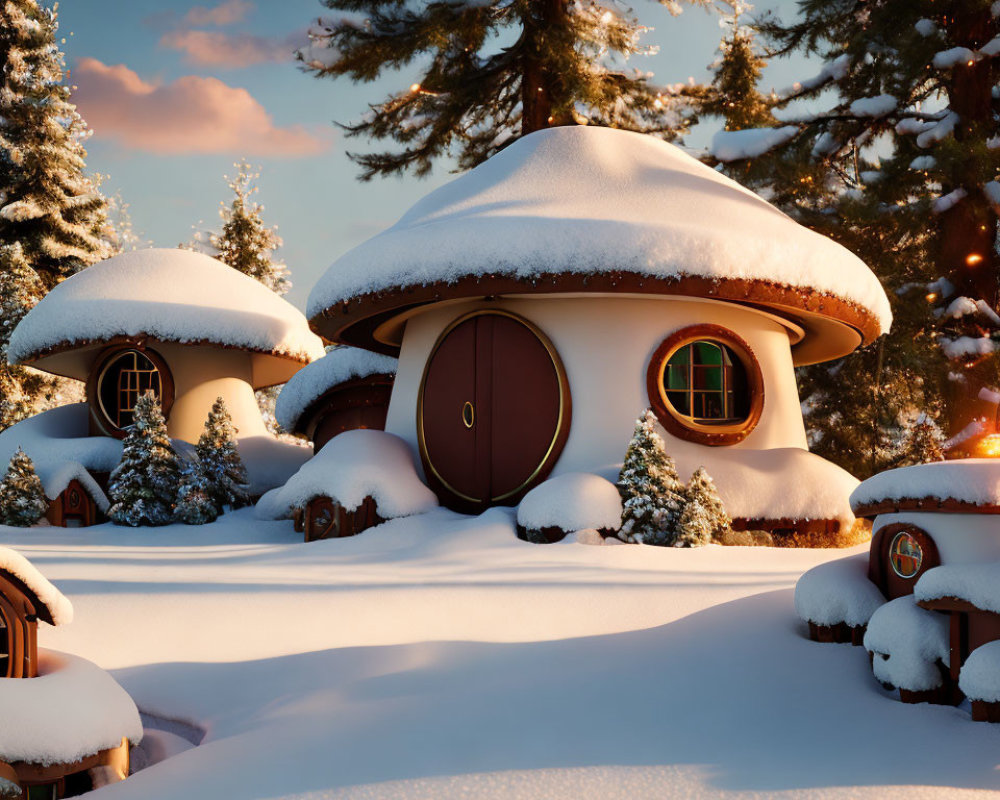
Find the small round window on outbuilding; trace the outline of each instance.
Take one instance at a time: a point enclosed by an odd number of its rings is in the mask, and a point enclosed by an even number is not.
[[[675,436],[702,444],[727,445],[742,441],[757,424],[763,407],[763,382],[759,366],[748,345],[734,333],[716,325],[697,325],[677,331],[662,343],[651,360],[647,376],[647,386],[651,405],[664,427]]]
[[[131,348],[118,348],[105,355],[92,376],[90,391],[93,409],[104,430],[111,435],[123,435],[133,424],[134,407],[139,398],[151,391],[160,402],[164,415],[168,413],[173,397],[172,379],[163,358],[151,350]]]

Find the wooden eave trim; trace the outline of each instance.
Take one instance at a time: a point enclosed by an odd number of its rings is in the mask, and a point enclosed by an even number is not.
[[[38,762],[17,761],[7,762],[18,774],[20,781],[28,784],[45,783],[57,780],[69,775],[99,766],[107,765],[111,756],[124,748],[128,749],[129,743],[126,737],[122,737],[121,744],[103,749],[94,754],[72,762],[59,762],[48,764],[42,764]]]
[[[27,599],[33,607],[37,618],[51,625],[55,625],[51,610],[25,582],[12,573],[4,569],[0,569],[0,577],[8,582]]]
[[[841,523],[839,519],[828,519],[810,518],[806,519],[792,518],[759,518],[733,517],[731,526],[735,531],[752,530],[762,530],[769,531],[777,529],[793,529],[800,533],[835,533],[839,531]]]
[[[966,600],[953,596],[943,596],[945,597],[917,601],[917,605],[928,610],[952,612],[977,613],[992,614],[996,616],[1000,616],[997,612],[981,608]]]
[[[353,378],[331,386],[314,400],[308,404],[298,416],[290,433],[308,436],[310,427],[314,427],[317,418],[325,409],[327,403],[339,393],[354,389],[385,386],[391,389],[394,385],[395,373],[374,373],[370,375],[358,378]]]
[[[980,504],[948,498],[928,497],[919,498],[906,498],[880,501],[875,503],[858,504],[852,508],[856,516],[872,518],[884,514],[912,511],[917,511],[941,513],[959,513],[993,515],[1000,514],[1000,505],[988,504]]]
[[[374,339],[374,330],[390,318],[418,306],[454,299],[520,294],[585,293],[664,295],[715,299],[763,307],[773,314],[773,305],[791,312],[802,311],[828,318],[849,326],[858,332],[865,345],[881,335],[880,325],[874,314],[858,305],[831,295],[804,289],[798,289],[763,280],[685,276],[665,278],[621,271],[611,271],[597,274],[545,273],[528,279],[496,274],[467,276],[453,282],[441,281],[424,285],[401,286],[356,296],[334,304],[310,318],[312,330],[327,339],[391,355],[398,355],[399,348]]]

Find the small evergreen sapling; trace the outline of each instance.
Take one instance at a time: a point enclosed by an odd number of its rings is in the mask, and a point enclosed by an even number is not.
[[[37,475],[32,460],[19,447],[10,460],[5,476],[0,483],[0,520],[3,524],[18,527],[29,527],[39,521],[48,509],[48,503],[41,481]]]
[[[655,429],[656,420],[652,411],[648,409],[637,421],[617,483],[623,502],[623,518],[619,536],[626,541],[668,546],[674,543],[678,521],[684,501],[684,487],[679,478],[673,461],[666,452],[663,441]]]
[[[919,464],[945,460],[945,437],[936,421],[925,413],[920,413],[913,421],[904,426],[904,432],[902,441],[900,445],[900,456],[895,466],[902,466]]]
[[[712,479],[704,467],[699,467],[692,476],[685,490],[686,501],[678,522],[677,535],[673,544],[677,547],[704,546],[714,540],[719,541],[726,532],[730,530],[731,520],[726,511]]]
[[[178,492],[180,476],[180,461],[172,447],[158,400],[153,393],[148,392],[137,400],[134,412],[134,423],[124,441],[122,459],[111,475],[109,491],[112,502],[108,515],[115,524],[133,526],[156,526],[169,524],[173,519],[173,511]]]
[[[190,525],[200,525],[212,522],[219,516],[220,510],[212,500],[209,481],[202,471],[199,465],[190,465],[183,471],[174,512],[175,518],[180,522]]]
[[[205,429],[199,439],[197,450],[201,472],[208,480],[208,491],[213,503],[220,511],[225,506],[238,508],[249,504],[248,486],[250,480],[236,445],[236,430],[223,400],[220,396],[213,405],[205,424]]]

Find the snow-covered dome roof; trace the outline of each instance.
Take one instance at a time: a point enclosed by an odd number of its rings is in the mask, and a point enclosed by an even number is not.
[[[12,363],[24,363],[58,374],[86,381],[92,358],[68,357],[68,352],[89,349],[126,338],[148,338],[185,344],[218,346],[254,352],[254,385],[259,387],[284,382],[304,364],[324,354],[321,340],[311,332],[301,312],[261,283],[204,254],[178,249],[145,249],[122,254],[89,267],[56,286],[24,318],[12,333],[8,356]]]
[[[38,618],[52,625],[69,624],[73,618],[73,608],[69,600],[52,584],[23,556],[12,549],[0,547],[0,573],[26,594],[34,606]]]
[[[935,462],[899,468],[880,473],[866,480],[857,487],[850,497],[851,506],[859,517],[907,510],[967,512],[980,514],[989,513],[1000,513],[1000,459],[982,458]]]
[[[753,193],[675,147],[651,136],[605,128],[573,126],[542,130],[522,138],[486,162],[427,195],[390,228],[340,257],[313,288],[307,308],[314,329],[330,339],[393,353],[399,346],[400,329],[386,322],[417,306],[457,297],[558,292],[630,293],[711,297],[763,307],[789,317],[806,331],[793,350],[798,364],[841,356],[889,329],[891,318],[888,300],[878,280],[863,262],[837,243],[798,224]]]
[[[318,359],[296,373],[281,390],[275,405],[275,418],[286,431],[294,430],[304,412],[325,393],[345,382],[376,375],[396,375],[397,359],[352,347],[341,346],[333,349],[322,358]]]

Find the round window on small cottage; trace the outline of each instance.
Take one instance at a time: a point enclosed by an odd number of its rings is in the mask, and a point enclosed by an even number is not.
[[[763,407],[763,388],[760,368],[748,345],[732,332],[715,325],[698,325],[678,331],[662,343],[651,360],[647,377],[650,403],[664,427],[677,437],[708,445],[729,445],[743,440],[757,424]]]
[[[169,412],[169,407],[172,400],[172,382],[165,363],[155,352],[130,348],[115,351],[102,359],[92,386],[92,401],[98,412],[103,426],[109,433],[118,434],[126,432],[134,423],[134,408],[139,398],[148,392],[152,392],[157,398],[165,415]]]
[[[917,575],[921,568],[923,560],[923,550],[915,536],[908,532],[903,531],[896,534],[891,543],[889,554],[891,566],[896,575],[907,580]]]

